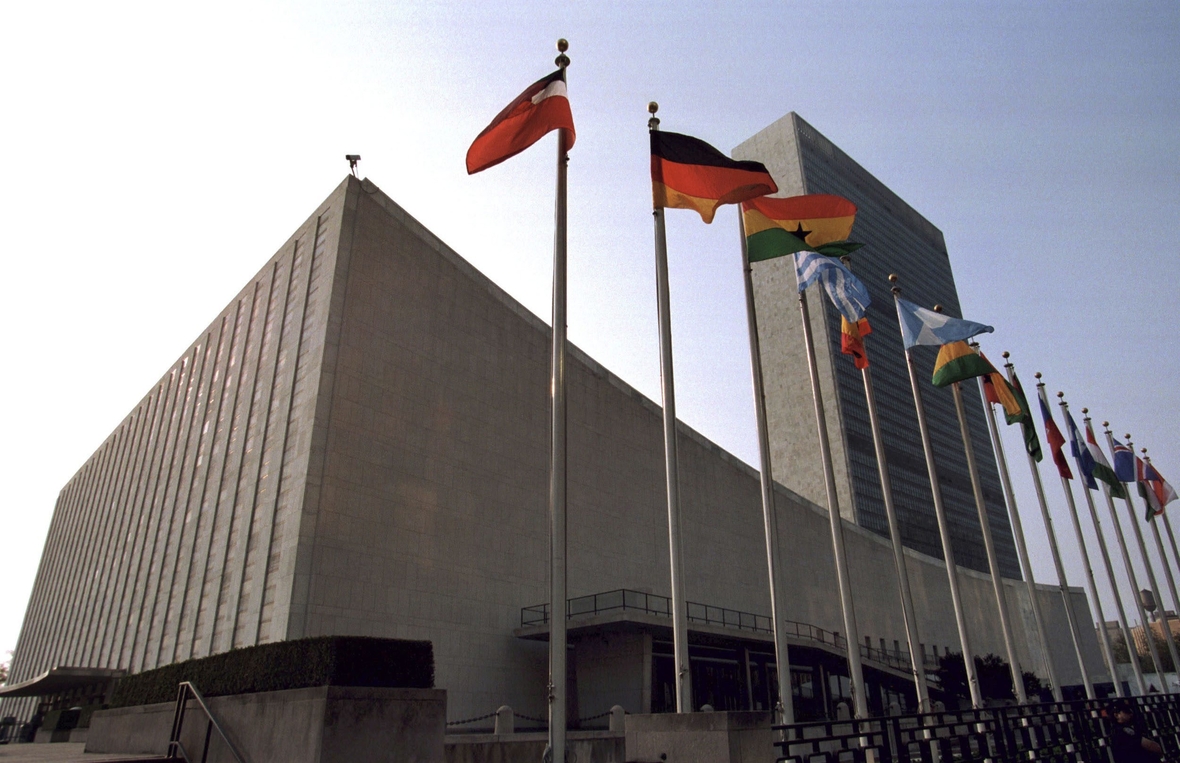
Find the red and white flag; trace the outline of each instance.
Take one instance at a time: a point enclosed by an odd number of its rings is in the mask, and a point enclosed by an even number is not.
[[[525,150],[549,132],[556,129],[568,129],[568,142],[566,148],[572,147],[576,138],[563,67],[531,85],[495,117],[491,123],[479,134],[467,152],[465,164],[470,175],[493,166]]]

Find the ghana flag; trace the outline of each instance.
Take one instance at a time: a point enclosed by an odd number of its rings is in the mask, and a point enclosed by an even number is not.
[[[995,372],[995,368],[964,341],[956,341],[942,346],[935,360],[932,382],[936,387],[946,387],[953,383]]]
[[[756,198],[743,203],[743,221],[747,243],[749,262],[761,261],[802,251],[815,251],[828,256],[841,256],[860,248],[862,244],[847,241],[855,219],[857,208],[852,202],[840,196],[821,194],[813,194],[784,198]]]
[[[709,144],[691,136],[656,130],[651,130],[651,171],[653,186],[653,203],[655,208],[683,208],[697,211],[705,223],[711,223],[718,207],[777,192],[777,186],[763,164],[752,161],[739,161],[731,159]]]

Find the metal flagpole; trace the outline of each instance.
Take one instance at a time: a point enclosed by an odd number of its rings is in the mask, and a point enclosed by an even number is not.
[[[872,383],[871,368],[866,366],[861,371],[883,498],[890,535],[902,606],[903,620],[906,631],[913,679],[920,713],[930,712],[931,708],[924,666],[924,654],[918,631],[911,590],[888,469],[888,465]],[[851,270],[851,257],[845,256],[840,259]]]
[[[739,220],[752,375],[760,460],[760,481],[771,600],[771,618],[778,678],[778,695],[774,700],[775,714],[781,724],[794,724],[793,693],[791,689],[788,645],[784,629],[780,628],[779,618],[786,612],[781,600],[782,589],[779,584],[778,543],[777,517],[774,502],[773,479],[757,321],[752,279],[752,268],[749,261],[743,216],[739,213]]]
[[[1180,548],[1178,550],[1176,538],[1167,513],[1165,511],[1162,516],[1164,520],[1164,525],[1169,538],[1169,543],[1172,549],[1174,559],[1178,569],[1180,569]],[[1141,450],[1146,454],[1146,449]]]
[[[1144,629],[1145,640],[1154,666],[1159,670],[1160,662],[1158,652],[1153,640],[1148,637],[1148,626],[1147,613],[1139,593],[1140,589],[1129,551],[1126,544],[1124,534],[1115,509],[1113,499],[1108,490],[1103,490],[1112,524],[1124,563],[1126,575],[1131,586],[1132,598]],[[1123,626],[1126,633],[1129,654],[1132,658],[1134,664],[1138,663],[1137,654],[1137,647],[1133,639],[1128,622],[1124,622]],[[1084,426],[1088,429],[1091,421],[1086,407],[1082,409]],[[1112,573],[1108,570],[1112,586],[1116,583]],[[1091,501],[1091,510],[1094,511],[1088,487],[1085,494]],[[1144,694],[1147,685],[1144,679]],[[1079,461],[1079,472],[1081,467]]]
[[[1146,685],[1144,681],[1135,643],[1132,638],[1121,597],[1119,593],[1101,525],[1092,497],[1088,488],[1083,483],[1082,488],[1095,532],[1101,557],[1103,561],[1111,591],[1116,604],[1116,610],[1120,627],[1127,645],[1132,667],[1140,694],[1146,694]],[[1057,394],[1064,418],[1068,423],[1068,405],[1064,400],[1064,393],[1060,391]],[[1112,674],[1118,689],[1119,683],[1112,654],[1111,663]],[[1106,624],[1104,620],[1100,625],[1100,633],[1106,632]],[[1080,460],[1074,459],[1080,473],[1081,469]],[[1079,474],[1079,480],[1083,475]]]
[[[1068,590],[1068,584],[1065,569],[1062,561],[1052,520],[1047,504],[1037,462],[1026,450],[1026,456],[1029,463],[1045,529],[1047,534],[1059,582],[1059,587],[1079,667],[1088,700],[1096,697],[1090,674],[1085,662],[1081,639],[1081,634]],[[1009,381],[1015,384],[1014,365],[1009,361],[1005,366]],[[1055,687],[1055,699],[1059,690]]]
[[[1143,564],[1147,573],[1151,589],[1162,615],[1162,629],[1172,662],[1174,671],[1180,671],[1180,657],[1170,626],[1164,601],[1154,573],[1128,488],[1124,485],[1126,492],[1125,500],[1138,543]],[[1157,660],[1156,665],[1161,685],[1161,691],[1167,692],[1167,684],[1162,667]],[[1112,434],[1108,422],[1104,422],[1105,432],[1111,452],[1114,450]],[[1152,521],[1152,525],[1160,552],[1166,568],[1166,559],[1162,556],[1163,548],[1156,524]],[[1153,641],[1144,610],[1143,615],[1145,634],[1145,640]],[[1167,576],[1175,607],[1176,600],[1175,587],[1169,570]],[[1128,435],[1128,447],[1134,448]]]
[[[1117,696],[1122,697],[1126,695],[1119,679],[1101,602],[1098,596],[1095,579],[1085,542],[1074,498],[1068,479],[1061,475],[1061,482],[1068,506],[1075,534],[1086,575],[1088,593],[1099,621],[1097,631],[1104,658],[1111,680],[1114,685]],[[1038,395],[1046,410],[1050,410],[1045,384],[1040,381],[1041,373],[1036,372]]]
[[[1016,698],[1020,705],[1028,702],[1023,680],[1022,670],[1016,652],[1006,600],[996,554],[972,445],[959,382],[953,382],[951,386],[957,413],[975,502],[979,519],[1003,636]],[[934,311],[941,312],[937,304]]]
[[[930,483],[943,554],[966,674],[973,707],[983,708],[983,700],[962,606],[957,569],[954,559],[953,548],[931,443],[917,375],[911,354],[907,348],[905,354]],[[896,285],[898,278],[896,274],[890,274],[889,279],[894,285],[891,290],[896,303],[902,290]]]
[[[1110,492],[1110,487],[1103,481],[1101,494],[1106,495],[1107,506],[1122,552],[1123,563],[1127,564],[1127,578],[1130,582],[1130,590],[1135,601],[1135,606],[1139,611],[1139,620],[1143,627],[1143,637],[1152,656],[1152,660],[1163,690],[1167,690],[1167,683],[1163,676],[1163,669],[1159,653],[1151,633],[1151,627],[1147,615],[1147,607],[1143,605],[1143,599],[1140,595],[1139,580],[1135,573],[1135,567],[1130,560],[1130,554],[1127,550],[1127,541],[1123,538],[1122,525],[1114,506],[1114,497]],[[1143,534],[1139,529],[1139,521],[1135,519],[1135,510],[1133,506],[1130,510],[1130,525],[1135,532],[1135,540],[1139,540],[1139,553],[1147,572],[1148,585],[1152,585],[1152,594],[1162,607],[1163,599],[1160,595],[1160,587],[1155,580],[1155,574],[1147,558],[1147,547],[1143,542]],[[1168,637],[1168,651],[1172,653],[1172,665],[1177,665],[1175,645]],[[1089,408],[1082,408],[1083,421],[1089,430],[1090,426]],[[1114,453],[1114,446],[1110,446],[1110,452]],[[1130,652],[1130,643],[1126,650]],[[1107,431],[1108,439],[1111,434]]]
[[[1039,639],[1045,659],[1046,668],[1055,701],[1061,702],[1063,698],[1045,631],[1042,611],[1027,548],[1017,505],[1011,483],[1004,450],[1000,437],[994,409],[987,399],[984,387],[983,378],[979,376],[979,385],[982,401],[987,414],[989,429],[1007,502],[1010,521],[1016,543],[1019,561],[1022,566]],[[1009,354],[1005,351],[1002,357],[1007,358]]]
[[[814,349],[806,291],[799,291],[799,301],[819,437],[821,460],[825,475],[825,483],[830,525],[847,646],[847,654],[856,718],[868,718],[867,694],[863,678],[858,628],[856,621],[842,526],[822,397]]]
[[[661,359],[661,373],[670,555],[674,653],[676,669],[676,704],[678,713],[692,712],[693,707],[687,636],[687,617],[683,582],[678,468],[672,346],[670,315],[666,233],[663,208],[657,207],[653,210],[655,225],[655,248]],[[658,130],[659,120],[655,115],[659,105],[652,101],[647,108],[652,115],[648,123],[650,132]]]
[[[567,130],[558,130],[552,322],[551,387],[552,410],[551,417],[551,454],[549,487],[551,572],[550,617],[549,747],[552,754],[550,760],[564,763],[566,758],[567,696],[567,641],[566,530],[567,467],[566,438],[566,363],[567,189],[568,143]],[[571,60],[564,54],[569,45],[564,38],[557,41],[559,55],[554,62],[564,70]]]

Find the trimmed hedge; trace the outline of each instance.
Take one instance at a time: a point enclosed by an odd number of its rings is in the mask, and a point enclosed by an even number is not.
[[[431,642],[362,637],[332,636],[271,643],[238,649],[204,658],[177,663],[122,678],[113,692],[109,707],[121,707],[176,701],[179,682],[190,681],[206,697],[331,685],[344,686],[398,688],[434,688],[434,662]]]

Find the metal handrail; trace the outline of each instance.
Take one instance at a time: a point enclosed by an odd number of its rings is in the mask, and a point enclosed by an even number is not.
[[[180,740],[186,706],[190,693],[210,721],[206,731],[201,763],[205,763],[207,759],[212,730],[216,730],[231,753],[237,763],[245,763],[242,758],[212,713],[200,691],[190,682],[179,683],[177,701],[172,729],[166,756],[171,759],[178,759],[178,755],[186,761],[192,761]]]
[[[611,591],[568,599],[567,619],[620,610],[631,610],[662,616],[671,616],[671,601],[669,597],[628,589],[617,589]],[[687,618],[690,622],[728,627],[765,633],[773,633],[771,620],[768,616],[686,601]],[[848,648],[847,640],[841,634],[806,623],[784,620],[781,624],[787,635],[844,649]],[[911,670],[909,657],[864,645],[858,645],[863,657],[905,672]],[[550,621],[548,603],[521,608],[521,626],[544,625]],[[925,658],[923,668],[936,668],[938,664],[936,656],[932,662]]]

